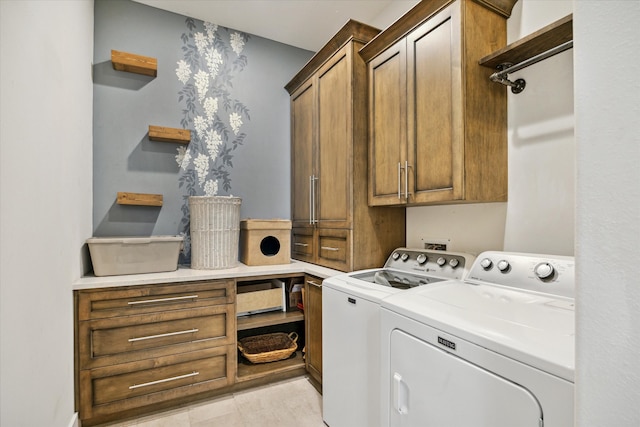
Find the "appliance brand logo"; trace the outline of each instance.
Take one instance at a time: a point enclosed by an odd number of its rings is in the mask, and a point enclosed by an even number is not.
[[[456,350],[456,343],[453,342],[445,339],[439,336],[438,337],[437,339],[439,344],[444,346],[450,349],[455,350]]]

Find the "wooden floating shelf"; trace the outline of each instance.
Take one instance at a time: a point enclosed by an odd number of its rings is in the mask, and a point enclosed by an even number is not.
[[[506,63],[513,64],[517,64],[526,60],[534,57],[572,40],[573,39],[572,22],[572,14],[563,18],[491,54],[480,59],[479,64],[483,66],[495,69],[500,65]]]
[[[124,205],[152,206],[163,206],[163,194],[128,193],[130,192],[117,192],[117,204]]]
[[[191,134],[190,130],[149,125],[148,136],[149,134],[149,139],[153,141],[168,142],[187,144],[191,141]]]
[[[157,76],[157,59],[155,58],[124,52],[113,50],[111,50],[111,59],[114,70],[123,71],[139,74],[155,77]]]

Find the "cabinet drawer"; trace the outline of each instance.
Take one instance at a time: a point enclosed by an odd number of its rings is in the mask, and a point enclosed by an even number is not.
[[[292,258],[305,261],[312,262],[314,261],[313,257],[314,257],[313,251],[314,247],[313,240],[313,229],[309,228],[297,228],[292,230]]]
[[[234,343],[235,325],[235,311],[233,305],[221,305],[188,310],[176,310],[165,313],[147,314],[107,319],[102,319],[80,322],[79,326],[80,342],[79,353],[81,369],[91,368],[132,361],[230,344]]]
[[[318,263],[327,267],[345,271],[347,271],[350,263],[351,242],[350,235],[350,230],[340,229],[318,229],[318,245],[317,249],[318,257]]]
[[[234,303],[235,291],[233,280],[226,281],[212,281],[161,285],[139,286],[86,291],[78,291],[78,319],[83,320],[135,315],[145,313],[164,312],[172,310],[190,309],[200,307]]]
[[[85,394],[80,411],[82,419],[91,418],[129,410],[226,386],[231,385],[235,376],[236,349],[234,344],[200,351],[184,353],[178,355],[89,370],[80,371],[80,388]]]

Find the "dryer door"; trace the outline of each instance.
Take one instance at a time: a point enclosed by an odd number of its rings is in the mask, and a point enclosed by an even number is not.
[[[536,398],[526,389],[495,374],[406,333],[397,329],[391,332],[390,376],[386,386],[390,387],[391,403],[389,425],[407,427],[419,426],[424,427],[456,427],[463,426],[486,427],[538,427],[542,425],[542,410]]]

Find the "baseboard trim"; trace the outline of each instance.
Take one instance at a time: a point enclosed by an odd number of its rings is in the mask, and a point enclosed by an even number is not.
[[[80,427],[78,415],[77,411],[72,417],[72,418],[68,426],[71,427]]]

